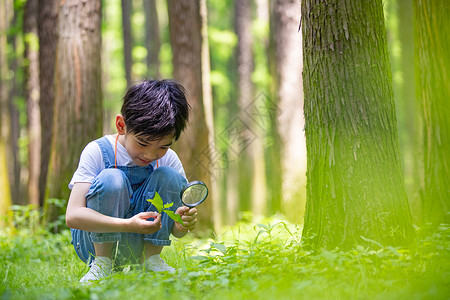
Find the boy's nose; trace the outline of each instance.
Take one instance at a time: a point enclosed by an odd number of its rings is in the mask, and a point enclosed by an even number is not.
[[[144,154],[144,156],[145,160],[156,160],[157,158],[157,154],[152,152],[148,152]]]

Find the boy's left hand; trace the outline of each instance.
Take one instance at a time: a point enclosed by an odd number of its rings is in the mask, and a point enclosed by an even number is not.
[[[195,229],[195,228],[197,221],[197,209],[195,208],[190,208],[186,206],[181,206],[176,210],[176,214],[180,215],[183,221],[184,225],[177,222],[175,222],[176,231],[177,230],[183,232],[189,232]]]

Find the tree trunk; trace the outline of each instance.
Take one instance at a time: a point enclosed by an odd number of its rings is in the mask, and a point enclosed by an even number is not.
[[[157,10],[155,0],[144,0],[143,3],[144,3],[145,23],[145,41],[147,52],[147,57],[146,61],[147,65],[147,71],[148,77],[153,78],[159,79],[161,77],[160,72],[160,65],[159,54],[161,45],[159,31],[159,23]]]
[[[57,50],[55,73],[55,113],[52,149],[49,177],[49,187],[48,194],[49,198],[67,199],[69,192],[67,186],[77,166],[80,154],[85,145],[102,134],[101,56],[101,0],[81,2],[74,0],[66,0],[60,7],[59,31],[60,35]]]
[[[235,3],[235,29],[238,39],[236,51],[237,53],[237,66],[238,74],[237,91],[238,97],[237,101],[240,112],[235,120],[231,122],[229,129],[233,132],[230,140],[237,139],[237,148],[233,149],[240,158],[234,162],[238,164],[239,209],[242,211],[252,210],[255,215],[261,215],[265,214],[266,208],[266,191],[264,150],[263,145],[264,137],[264,129],[258,125],[257,121],[258,115],[265,106],[264,97],[254,97],[254,89],[252,79],[252,75],[254,67],[253,57],[252,14],[252,2],[249,0],[237,0]]]
[[[7,105],[9,89],[9,84],[10,80],[9,76],[7,48],[7,38],[6,34],[8,29],[12,11],[12,1],[4,1],[0,6],[0,216],[5,216],[8,212],[12,202],[11,197],[10,184],[8,172],[8,167],[7,163],[9,158],[7,154],[7,146],[10,126]]]
[[[219,194],[219,182],[221,179],[222,161],[223,157],[215,142],[213,101],[211,81],[211,71],[209,45],[208,34],[208,14],[206,0],[200,0],[201,29],[202,45],[201,57],[202,79],[202,86],[203,102],[205,113],[205,121],[208,132],[208,145],[209,153],[207,156],[210,160],[208,168],[210,172],[211,184],[209,189],[211,193],[210,201],[212,202],[211,209],[212,209],[213,225],[216,233],[220,231],[224,223],[224,217],[220,197],[216,196]]]
[[[437,224],[450,222],[450,162],[449,158],[450,148],[450,106],[449,102],[450,96],[450,56],[449,52],[450,46],[450,37],[449,33],[450,23],[450,2],[444,0],[430,1],[415,0],[414,3],[416,32],[415,32],[417,44],[416,49],[417,67],[417,93],[421,106],[424,122],[423,134],[424,140],[424,186],[422,203],[423,221],[429,223]]]
[[[10,124],[9,137],[7,145],[8,161],[8,165],[10,177],[11,196],[14,204],[26,204],[21,194],[21,167],[19,159],[20,157],[19,141],[20,135],[19,112],[16,99],[19,99],[23,96],[22,91],[18,86],[20,79],[20,71],[19,69],[21,56],[17,45],[17,35],[11,34],[7,34],[7,41],[13,53],[8,62],[9,72],[11,75],[9,90],[9,94],[7,99],[8,105],[8,112]],[[14,6],[12,19],[9,26],[13,28],[19,25],[20,19],[18,8]]]
[[[202,75],[202,21],[200,11],[201,1],[175,0],[168,0],[170,36],[173,54],[174,78],[177,80],[186,88],[191,106],[190,117],[190,121],[185,131],[176,145],[177,152],[185,168],[186,174],[189,181],[196,180],[202,180],[211,188],[211,171],[212,165],[211,151],[209,141],[209,133],[204,102],[204,91]],[[202,213],[199,214],[200,222],[200,230],[204,230],[208,228],[212,228],[213,223],[212,216],[212,201],[206,201],[201,208]]]
[[[303,236],[312,248],[348,248],[364,243],[364,238],[377,241],[384,245],[405,245],[413,238],[411,219],[403,179],[399,155],[389,58],[382,5],[382,1],[329,1],[309,0],[302,2],[302,17],[304,68],[303,72],[305,125],[307,152],[307,201]]]
[[[124,57],[125,71],[127,83],[127,86],[130,86],[132,81],[132,67],[133,63],[132,56],[132,46],[133,42],[132,35],[131,24],[132,4],[132,0],[122,0],[122,19],[123,29]]]
[[[282,187],[283,209],[284,214],[298,217],[304,215],[304,209],[306,198],[306,150],[305,137],[303,131],[304,126],[303,105],[303,87],[300,70],[302,70],[301,32],[298,31],[301,6],[297,0],[275,0],[273,4],[273,35],[275,51],[276,70],[275,75],[277,102],[278,109],[277,122],[278,133],[281,139],[281,145]]]
[[[422,137],[420,136],[421,120],[415,94],[414,61],[414,43],[413,8],[413,0],[399,0],[386,2],[385,6],[387,26],[390,30],[388,32],[388,40],[391,56],[391,65],[394,82],[394,91],[396,107],[397,124],[399,135],[400,155],[403,167],[406,190],[410,205],[413,220],[420,220],[420,207],[421,203],[419,195],[421,184],[420,171],[423,167],[420,159],[422,146],[421,145]]]
[[[35,207],[40,207],[39,194],[40,162],[41,154],[41,129],[39,99],[40,90],[39,81],[39,50],[38,27],[38,16],[39,0],[28,0],[25,7],[24,20],[25,48],[25,57],[28,61],[28,65],[26,69],[26,88],[27,110],[27,118],[28,122],[27,126],[28,136],[28,202]]]
[[[47,182],[48,169],[50,158],[52,139],[54,108],[54,80],[55,62],[58,33],[58,3],[61,1],[55,0],[39,0],[39,13],[38,22],[39,44],[39,74],[40,96],[40,121],[42,130],[41,134],[42,138],[41,143],[41,154],[39,188],[39,200],[40,206],[44,206],[44,201]]]

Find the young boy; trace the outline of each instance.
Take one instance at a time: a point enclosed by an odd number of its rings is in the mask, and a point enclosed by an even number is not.
[[[189,106],[182,86],[170,80],[154,81],[145,80],[127,89],[121,111],[116,117],[117,134],[103,137],[88,144],[81,154],[79,165],[69,185],[71,190],[66,213],[66,222],[72,233],[72,243],[78,256],[85,262],[90,264],[90,269],[80,282],[99,279],[108,276],[111,270],[113,250],[117,250],[114,255],[122,262],[142,263],[146,269],[157,272],[164,271],[172,272],[176,270],[169,266],[159,257],[164,246],[170,245],[169,237],[170,233],[179,238],[195,228],[197,211],[181,205],[180,192],[183,186],[187,183],[182,165],[177,155],[170,147],[179,137],[187,122]],[[171,209],[182,217],[184,225],[173,221],[165,214],[158,214],[155,208],[146,200],[154,198],[156,191],[166,204],[173,202]]]

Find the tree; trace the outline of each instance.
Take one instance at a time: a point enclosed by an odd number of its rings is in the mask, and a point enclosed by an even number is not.
[[[186,89],[191,107],[190,120],[185,131],[176,145],[177,152],[184,166],[188,180],[193,180],[197,179],[204,180],[208,187],[212,188],[211,179],[213,162],[211,155],[210,133],[213,131],[208,128],[207,119],[207,114],[212,112],[207,111],[205,107],[205,88],[201,70],[206,71],[203,67],[202,52],[203,39],[202,36],[202,16],[200,10],[202,0],[197,1],[179,0],[168,0],[170,37],[173,54],[172,60],[174,69],[174,78],[182,84]],[[211,207],[214,197],[212,194],[212,201],[208,201],[202,204],[203,218],[200,219],[202,229],[211,228],[213,223]]]
[[[403,131],[403,139],[400,135],[400,152],[403,160],[406,188],[413,217],[418,214],[420,203],[418,197],[420,186],[420,177],[419,175],[421,163],[418,158],[420,157],[419,149],[421,149],[420,122],[420,118],[415,91],[416,87],[414,67],[414,47],[415,49],[414,35],[413,16],[413,0],[398,0],[397,6],[398,20],[398,35],[401,47],[400,62],[400,66],[402,77],[402,81],[400,85],[400,102],[398,116],[403,112],[403,117],[398,122],[398,129],[399,133]]]
[[[122,0],[122,21],[123,27],[124,59],[125,71],[127,83],[128,86],[130,86],[132,78],[132,67],[133,63],[132,56],[132,49],[133,43],[131,26],[132,0]]]
[[[232,162],[232,168],[238,168],[239,207],[241,211],[251,210],[256,214],[265,214],[266,202],[265,166],[263,142],[264,138],[263,130],[259,127],[254,118],[257,113],[257,109],[265,104],[260,103],[263,97],[254,97],[254,86],[252,80],[252,75],[254,68],[253,53],[253,49],[252,45],[254,41],[252,33],[252,2],[248,0],[238,0],[234,2],[235,16],[235,31],[238,39],[236,51],[237,63],[236,67],[237,71],[237,105],[241,113],[238,114],[235,119],[231,121],[229,128],[231,130],[229,140],[236,140],[237,145],[232,147],[231,151],[234,151],[238,158]]]
[[[45,192],[47,183],[48,168],[49,164],[52,140],[54,108],[54,80],[55,62],[58,33],[58,5],[60,1],[56,0],[39,0],[38,32],[39,38],[39,75],[40,97],[40,121],[42,129],[41,134],[40,176],[39,185],[39,198],[40,206],[44,205]]]
[[[143,0],[144,7],[145,19],[145,43],[147,51],[147,56],[146,60],[147,66],[147,73],[150,78],[160,78],[160,65],[159,54],[161,45],[159,31],[158,13],[157,12],[155,0]]]
[[[8,172],[8,165],[7,144],[9,132],[9,115],[7,109],[7,102],[9,90],[8,81],[9,83],[9,74],[7,58],[8,51],[7,50],[7,37],[6,35],[11,17],[12,5],[12,1],[4,1],[0,6],[0,215],[6,215],[12,202],[11,197],[10,184]]]
[[[102,134],[102,107],[101,74],[101,0],[81,2],[74,0],[68,0],[60,5],[58,31],[60,36],[58,41],[55,72],[55,105],[53,138],[48,185],[48,198],[67,199],[69,190],[67,186],[76,168],[80,154],[85,145]]]
[[[304,124],[303,107],[303,91],[301,79],[302,53],[298,48],[302,46],[301,34],[298,30],[300,9],[300,3],[295,0],[277,0],[272,2],[272,35],[274,48],[276,93],[278,99],[277,104],[279,109],[277,117],[277,125],[278,133],[281,139],[281,151],[280,160],[282,176],[282,185],[283,211],[287,214],[304,215],[303,209],[306,198],[306,146],[303,131]]]
[[[449,84],[450,76],[450,55],[448,51],[450,47],[450,2],[444,0],[432,1],[414,0],[415,18],[416,53],[417,65],[417,95],[420,102],[421,110],[424,122],[423,132],[424,142],[424,180],[422,206],[423,221],[438,224],[442,222],[450,223],[450,162],[448,158],[450,151],[450,122],[449,118],[450,108],[450,88]]]
[[[19,111],[18,104],[23,98],[22,89],[18,87],[21,85],[21,72],[22,58],[21,47],[19,46],[20,40],[18,34],[13,34],[14,31],[19,31],[21,27],[21,12],[23,3],[14,3],[9,26],[10,32],[7,33],[7,41],[9,50],[8,61],[7,65],[9,69],[10,78],[8,95],[6,99],[9,123],[8,128],[7,149],[8,165],[10,180],[11,195],[13,203],[21,204],[24,203],[21,193],[21,167],[19,158],[20,156],[19,142],[20,134]]]
[[[382,1],[328,1],[308,0],[302,2],[303,71],[305,127],[307,151],[307,201],[303,235],[311,248],[350,248],[369,239],[388,245],[404,245],[413,238],[411,219],[401,170],[387,41],[383,14]]]
[[[27,113],[28,125],[27,123],[28,139],[28,202],[35,207],[40,207],[39,196],[39,188],[41,149],[41,130],[39,98],[40,91],[39,82],[39,51],[38,28],[38,16],[39,0],[28,0],[25,7],[24,18],[25,50],[25,57],[28,61],[27,68],[26,85]]]

